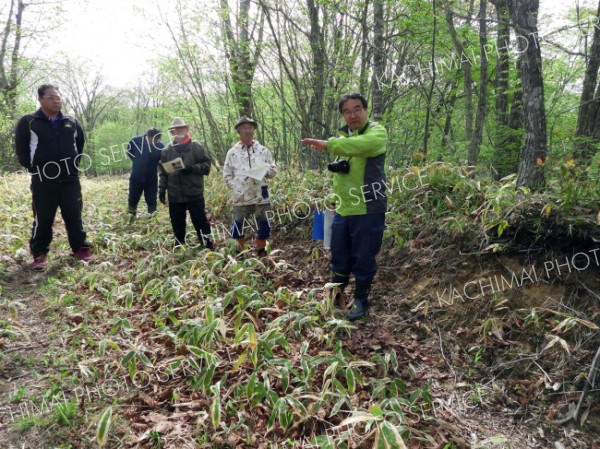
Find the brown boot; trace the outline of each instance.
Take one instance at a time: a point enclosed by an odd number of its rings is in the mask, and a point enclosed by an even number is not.
[[[240,237],[234,240],[238,241],[237,242],[239,247],[239,251],[244,251],[245,247],[245,239],[244,237]]]
[[[266,246],[267,240],[265,239],[257,239],[256,242],[257,257],[266,257],[267,255]]]
[[[331,283],[339,284],[335,287],[327,289],[326,293],[326,297],[333,301],[334,306],[338,307],[345,311],[346,309],[346,303],[344,293],[344,291],[348,285],[350,280],[350,275],[348,274],[337,273],[333,272],[331,279]]]

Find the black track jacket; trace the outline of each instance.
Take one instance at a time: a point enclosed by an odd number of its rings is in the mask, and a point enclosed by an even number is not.
[[[78,120],[71,116],[63,114],[59,122],[58,129],[55,129],[49,119],[38,109],[35,113],[28,114],[21,118],[17,124],[15,136],[15,142],[16,152],[19,162],[31,173],[33,182],[66,182],[78,179],[80,162],[84,168],[90,164],[90,160],[86,161],[81,160],[85,141],[84,132]]]

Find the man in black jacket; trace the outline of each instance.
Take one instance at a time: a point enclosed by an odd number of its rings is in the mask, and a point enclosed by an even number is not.
[[[161,153],[161,165],[159,165],[159,201],[166,206],[168,197],[169,214],[175,238],[176,245],[184,245],[186,241],[186,216],[188,211],[198,237],[200,244],[213,251],[214,245],[212,239],[210,223],[206,215],[204,193],[204,176],[209,175],[211,163],[207,150],[198,142],[190,138],[188,125],[180,118],[176,117],[169,128],[172,140]]]
[[[66,227],[69,243],[74,254],[81,261],[88,262],[91,258],[90,252],[82,222],[82,197],[79,176],[79,164],[89,165],[89,161],[82,160],[85,140],[83,130],[78,120],[71,116],[62,114],[61,96],[56,85],[44,84],[38,88],[38,100],[41,107],[35,113],[24,115],[16,125],[15,141],[16,153],[19,161],[30,173],[34,219],[30,243],[30,249],[34,260],[31,268],[40,271],[47,266],[47,256],[52,238],[52,228],[56,212],[59,206]]]

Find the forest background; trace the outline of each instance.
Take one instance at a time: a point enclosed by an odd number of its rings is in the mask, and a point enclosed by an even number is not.
[[[129,139],[154,125],[165,129],[175,115],[192,124],[193,135],[207,145],[216,163],[221,162],[236,136],[232,126],[241,114],[251,115],[261,123],[258,138],[270,147],[281,167],[324,168],[325,158],[298,146],[301,136],[325,138],[336,134],[341,122],[336,106],[339,96],[350,91],[361,91],[370,99],[373,119],[384,123],[389,133],[388,165],[398,167],[434,160],[479,166],[498,178],[519,172],[519,184],[535,189],[543,185],[547,165],[562,161],[596,173],[599,131],[597,92],[600,45],[597,4],[575,2],[559,20],[547,14],[538,20],[539,2],[483,1],[442,1],[286,2],[282,4],[266,1],[179,2],[137,10],[138,16],[147,17],[147,45],[157,49],[151,68],[132,86],[125,88],[108,85],[100,61],[83,59],[66,49],[53,48],[54,31],[73,2],[31,2],[12,0],[2,8],[3,29],[0,56],[0,170],[7,171],[18,169],[12,149],[12,129],[18,117],[36,108],[36,87],[42,82],[58,83],[65,98],[65,109],[81,119],[88,136],[86,153],[92,158],[85,171],[91,175],[128,171],[129,165],[121,148]],[[160,27],[160,44],[151,38]],[[110,22],[104,28],[110,34]]]

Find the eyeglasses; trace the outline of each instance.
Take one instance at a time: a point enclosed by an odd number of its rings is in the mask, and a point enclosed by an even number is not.
[[[359,107],[354,108],[356,109],[350,110],[344,110],[343,109],[342,114],[347,117],[361,113],[364,109],[365,108]]]
[[[49,96],[43,96],[42,98],[52,101],[62,101],[61,97],[51,96],[51,95]]]

